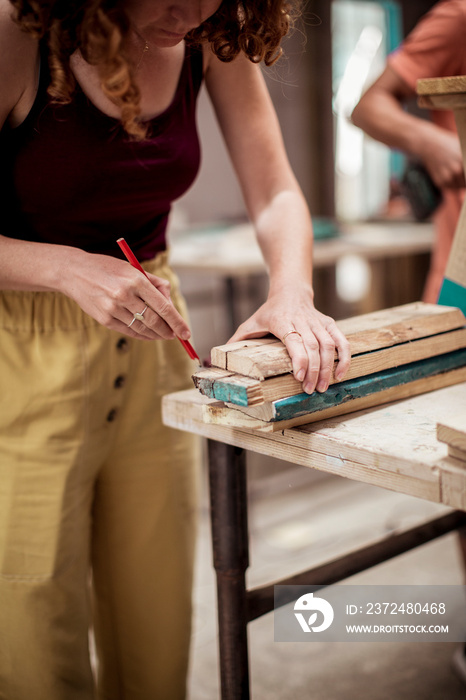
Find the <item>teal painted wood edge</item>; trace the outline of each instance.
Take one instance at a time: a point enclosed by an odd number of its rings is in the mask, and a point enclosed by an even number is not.
[[[246,387],[242,387],[235,384],[229,384],[226,379],[218,380],[220,381],[209,379],[200,379],[198,383],[198,387],[202,394],[208,397],[226,402],[233,403],[240,406],[248,406],[248,399]]]
[[[362,377],[331,385],[325,393],[320,394],[316,392],[310,395],[303,393],[274,402],[275,415],[271,422],[288,419],[340,405],[354,399],[368,396],[393,387],[462,367],[466,365],[466,348],[452,352],[400,366]]]
[[[447,278],[444,278],[439,297],[438,304],[442,305],[458,307],[466,316],[466,288],[462,286],[462,285]]]

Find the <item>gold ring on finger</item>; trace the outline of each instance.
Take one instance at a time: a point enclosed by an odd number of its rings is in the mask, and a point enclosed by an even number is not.
[[[291,334],[298,334],[301,338],[301,334],[298,331],[294,329],[290,329],[290,330],[286,332],[282,338],[282,342],[284,343],[286,338]]]

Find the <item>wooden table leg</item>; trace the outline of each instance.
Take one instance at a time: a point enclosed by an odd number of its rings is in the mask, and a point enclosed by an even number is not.
[[[208,444],[212,540],[213,544],[213,562],[217,577],[218,616],[221,692],[222,700],[249,700],[249,677],[245,572],[248,566],[247,490],[246,479],[246,454],[244,450],[209,439]]]

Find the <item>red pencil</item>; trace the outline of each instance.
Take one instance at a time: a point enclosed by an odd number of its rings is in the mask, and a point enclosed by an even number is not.
[[[127,259],[131,264],[134,267],[144,274],[147,278],[148,277],[146,273],[142,267],[124,238],[121,238],[116,241]],[[196,352],[188,340],[185,340],[177,336],[178,339],[186,350],[188,354],[191,359],[196,359],[200,364],[200,359]]]

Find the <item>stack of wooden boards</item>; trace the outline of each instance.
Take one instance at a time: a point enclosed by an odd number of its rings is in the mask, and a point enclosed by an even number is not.
[[[336,323],[350,342],[352,360],[350,370],[341,383],[332,378],[330,388],[324,393],[306,394],[291,373],[291,361],[284,343],[272,337],[242,341],[213,348],[211,355],[212,367],[200,370],[193,375],[194,384],[209,400],[204,407],[204,421],[235,426],[275,431],[370,407],[466,381],[466,319],[458,308],[417,302],[344,320]]]

